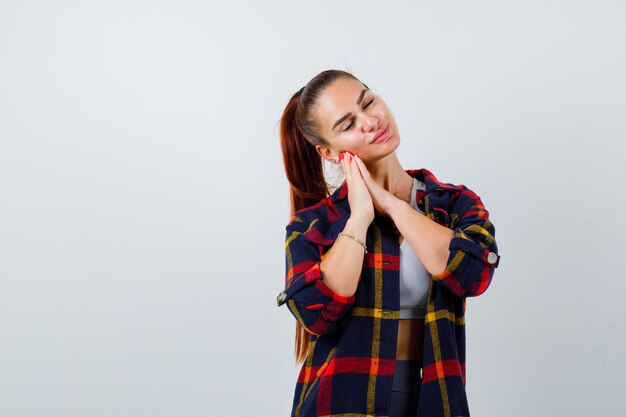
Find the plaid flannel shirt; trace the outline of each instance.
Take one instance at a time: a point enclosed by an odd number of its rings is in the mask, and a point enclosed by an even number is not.
[[[284,289],[277,297],[278,306],[285,304],[296,319],[312,335],[307,356],[297,377],[291,413],[291,417],[332,416],[388,416],[396,355],[400,297],[399,288],[400,255],[397,229],[389,217],[377,215],[367,230],[366,244],[367,248],[356,292],[351,296],[341,296],[325,285],[320,269],[320,263],[344,227],[350,215],[346,181],[331,195],[316,204],[296,212],[286,228],[286,276]],[[465,314],[466,298],[480,295],[488,288],[500,259],[495,239],[495,229],[479,196],[465,186],[440,182],[427,168],[405,170],[410,175],[426,184],[425,190],[417,190],[416,202],[427,217],[453,230],[454,234],[449,246],[450,253],[445,270],[437,275],[432,275],[427,297],[427,311],[425,319],[421,389],[416,414],[423,417],[454,417],[470,415],[466,396],[465,345]]]

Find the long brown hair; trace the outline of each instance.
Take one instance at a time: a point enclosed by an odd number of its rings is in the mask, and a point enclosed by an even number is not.
[[[324,175],[323,160],[315,149],[315,145],[322,145],[329,146],[329,142],[319,134],[319,124],[313,114],[312,110],[323,91],[334,81],[340,78],[347,78],[355,80],[367,87],[351,73],[341,70],[326,70],[317,75],[292,96],[283,112],[280,122],[280,139],[286,175],[290,185],[290,218],[297,211],[319,202],[330,194],[330,189]],[[295,345],[295,355],[296,363],[304,362],[308,349],[311,335],[296,320]]]

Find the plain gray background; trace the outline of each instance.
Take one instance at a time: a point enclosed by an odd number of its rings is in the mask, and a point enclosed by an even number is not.
[[[467,390],[473,416],[622,416],[623,382],[626,377],[624,306],[624,142],[626,131],[626,7],[621,1],[396,1],[304,2],[106,1],[0,1],[0,417],[288,416],[298,370],[293,359],[295,318],[275,301],[284,283],[284,236],[290,202],[278,138],[278,122],[288,98],[320,71],[331,68],[349,70],[385,99],[397,119],[402,142],[397,152],[404,168],[427,167],[444,182],[463,183],[480,195],[495,226],[502,261],[486,294],[467,300]]]

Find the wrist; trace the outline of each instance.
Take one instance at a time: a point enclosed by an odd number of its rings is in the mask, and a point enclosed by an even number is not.
[[[361,216],[350,216],[348,219],[344,228],[344,231],[352,230],[360,235],[366,233],[368,228],[371,221],[365,217]]]
[[[393,200],[388,209],[388,216],[392,218],[395,222],[396,217],[397,217],[399,212],[408,207],[410,207],[410,204],[403,200],[394,196]]]

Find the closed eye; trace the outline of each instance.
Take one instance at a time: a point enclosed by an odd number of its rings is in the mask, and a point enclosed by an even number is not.
[[[348,131],[353,125],[353,118],[350,119],[350,123],[343,131],[343,132]],[[364,107],[364,109],[368,108],[374,101],[376,99],[372,98]]]

